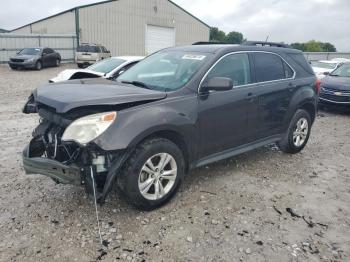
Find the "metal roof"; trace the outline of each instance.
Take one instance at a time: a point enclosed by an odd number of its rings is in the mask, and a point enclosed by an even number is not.
[[[105,0],[107,1],[103,1],[89,4],[83,5],[78,6],[58,13],[41,19],[35,21],[22,26],[11,30],[8,32],[11,32],[22,28],[28,26],[45,20],[50,18],[55,17],[68,12],[72,12],[82,8],[98,5],[116,1],[120,1],[118,0]],[[207,24],[205,23],[201,20],[184,9],[183,8],[172,1],[170,0],[166,0],[177,7],[203,24],[209,28],[212,28]]]

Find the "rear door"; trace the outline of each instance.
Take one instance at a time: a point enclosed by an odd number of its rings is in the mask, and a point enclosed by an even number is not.
[[[203,82],[207,81],[213,77],[224,77],[231,78],[234,84],[233,89],[228,91],[213,91],[199,95],[199,118],[201,146],[201,158],[233,148],[250,142],[255,139],[255,129],[256,121],[252,121],[257,113],[256,92],[255,94],[256,84],[253,83],[249,55],[246,53],[233,53],[222,58],[208,73]]]
[[[295,72],[282,58],[282,57],[276,54],[267,52],[255,52],[252,53],[254,64],[256,80],[259,84],[259,95],[258,104],[259,110],[258,119],[257,138],[264,138],[279,134],[282,132],[282,128],[283,120],[285,119],[292,95],[295,88],[293,81]]]

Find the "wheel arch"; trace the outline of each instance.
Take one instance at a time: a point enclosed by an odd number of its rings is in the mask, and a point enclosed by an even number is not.
[[[315,121],[316,117],[316,108],[314,104],[310,102],[307,102],[300,105],[301,106],[297,109],[302,109],[309,113],[311,118],[311,122],[313,123]]]
[[[138,141],[136,145],[135,144],[136,141],[132,143],[134,144],[134,146],[144,142],[145,141],[154,138],[163,138],[168,140],[172,142],[179,147],[179,148],[183,154],[184,159],[186,168],[186,172],[187,171],[189,170],[190,160],[190,155],[188,143],[186,141],[184,137],[181,133],[174,130],[168,129],[163,129],[161,130],[157,130],[146,135],[140,140],[140,139],[137,140]]]

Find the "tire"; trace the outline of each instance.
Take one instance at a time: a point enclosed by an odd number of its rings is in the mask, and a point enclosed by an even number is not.
[[[39,71],[40,70],[42,69],[42,62],[41,61],[37,61],[35,65],[35,69]]]
[[[294,115],[291,121],[287,132],[285,136],[278,144],[278,145],[282,152],[293,154],[300,152],[304,148],[308,141],[310,135],[311,129],[311,119],[310,114],[306,111],[302,109],[298,109]],[[306,125],[305,123],[306,120]]]
[[[185,164],[183,154],[177,145],[167,139],[159,138],[155,138],[146,141],[137,146],[135,150],[123,166],[117,181],[118,188],[125,200],[137,208],[143,210],[152,210],[168,202],[178,189],[183,179],[185,172]],[[160,160],[163,159],[169,160],[165,166],[161,167]],[[148,161],[152,161],[153,171],[151,166]],[[142,193],[142,188],[144,189]]]
[[[60,59],[56,59],[55,66],[58,67],[60,66]]]
[[[77,64],[78,68],[83,68],[83,64]]]

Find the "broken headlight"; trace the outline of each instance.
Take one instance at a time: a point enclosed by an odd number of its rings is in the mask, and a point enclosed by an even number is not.
[[[117,112],[107,112],[98,114],[90,115],[80,118],[71,123],[64,132],[62,138],[63,141],[75,141],[80,144],[85,145],[96,138],[108,129],[108,128],[115,120],[117,116]]]

